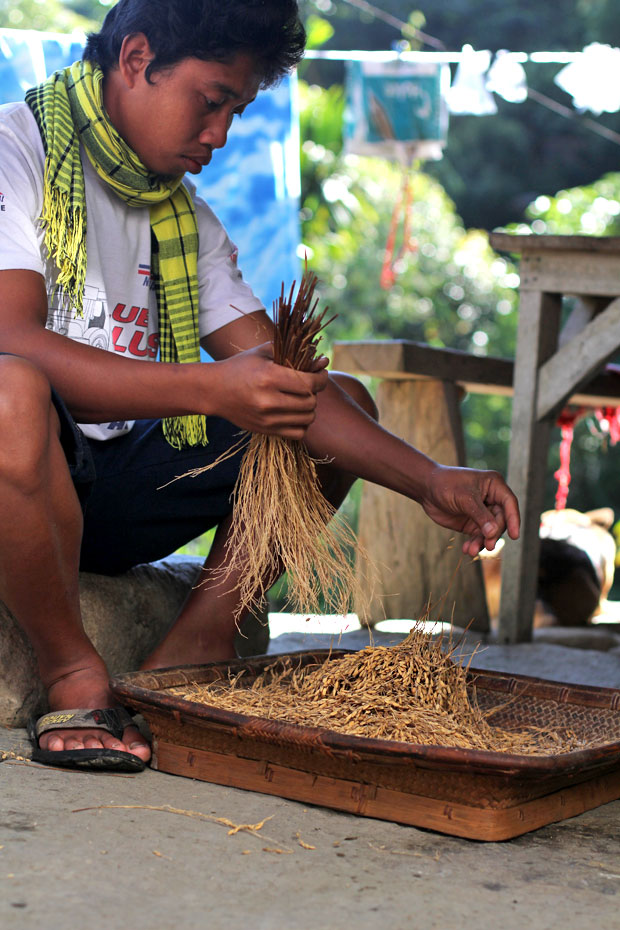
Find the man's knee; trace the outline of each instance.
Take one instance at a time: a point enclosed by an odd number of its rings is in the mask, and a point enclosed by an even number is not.
[[[47,443],[50,423],[55,421],[55,413],[51,405],[51,389],[48,379],[36,366],[26,359],[8,355],[0,355],[0,434],[2,438],[0,445],[0,469],[13,474],[17,477],[22,470],[28,471],[35,467]]]
[[[378,411],[375,403],[371,395],[364,385],[356,378],[349,374],[338,371],[330,372],[330,376],[338,385],[343,390],[374,420],[378,420]]]

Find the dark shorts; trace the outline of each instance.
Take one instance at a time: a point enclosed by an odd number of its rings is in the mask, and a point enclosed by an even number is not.
[[[53,398],[61,423],[61,440],[84,514],[84,530],[80,566],[82,570],[105,574],[119,574],[138,564],[163,558],[217,524],[230,513],[232,493],[239,469],[240,454],[196,478],[186,477],[176,481],[171,480],[191,469],[210,464],[238,440],[240,428],[218,417],[208,417],[208,446],[178,451],[171,447],[164,437],[160,420],[141,420],[125,435],[106,441],[93,440],[85,437],[69,413],[61,398],[54,391]]]

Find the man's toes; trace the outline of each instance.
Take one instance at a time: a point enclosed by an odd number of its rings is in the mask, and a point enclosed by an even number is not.
[[[44,741],[40,741],[41,748],[47,749],[53,751],[62,751],[65,747],[65,741],[59,734],[53,734],[48,737],[46,746],[44,745]]]
[[[147,763],[151,757],[151,751],[149,743],[145,739],[136,727],[129,727],[124,731],[123,738],[125,745],[129,751],[137,756]]]
[[[64,749],[69,751],[74,750],[80,750],[85,748],[84,737],[81,737],[69,735],[64,738]]]
[[[89,749],[99,749],[103,748],[103,744],[101,739],[97,736],[88,735],[84,738],[83,743],[84,748]]]
[[[106,731],[102,731],[99,737],[104,748],[119,751],[126,751],[126,746],[124,742]]]
[[[136,727],[132,726],[125,729],[122,741],[106,731],[101,730],[91,731],[56,731],[42,736],[39,744],[41,748],[53,751],[95,749],[105,749],[131,753],[143,761],[148,762],[151,756],[151,750],[149,745]]]

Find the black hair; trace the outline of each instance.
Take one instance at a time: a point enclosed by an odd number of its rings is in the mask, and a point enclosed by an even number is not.
[[[204,60],[227,61],[237,53],[248,53],[255,59],[261,76],[261,88],[275,84],[302,59],[306,37],[296,0],[120,0],[106,15],[99,33],[89,33],[83,58],[97,63],[105,73],[117,67],[123,41],[129,34],[144,33],[155,56],[145,72],[148,81],[154,72],[168,68],[186,58],[192,57]]]

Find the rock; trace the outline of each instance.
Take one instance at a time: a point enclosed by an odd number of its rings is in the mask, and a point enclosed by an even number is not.
[[[112,676],[138,667],[169,629],[192,587],[199,579],[202,559],[171,557],[159,562],[137,566],[126,574],[113,577],[84,573],[80,574],[80,599],[86,632],[105,661]],[[30,716],[46,711],[45,693],[39,678],[32,649],[26,636],[8,609],[0,601],[0,725],[12,727],[25,726]],[[244,621],[235,646],[239,655],[246,656],[266,652],[269,641],[269,628],[265,618],[248,616]]]

